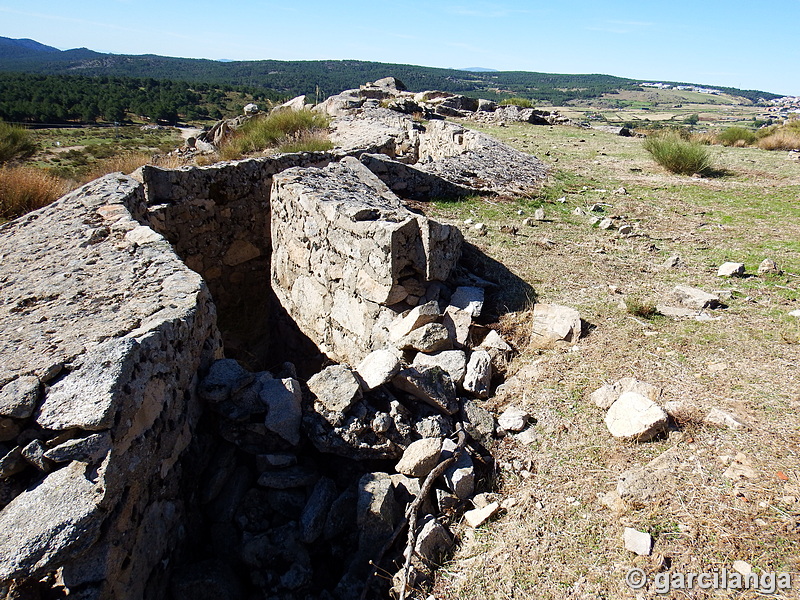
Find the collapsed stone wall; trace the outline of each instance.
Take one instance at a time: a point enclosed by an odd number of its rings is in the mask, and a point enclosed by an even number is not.
[[[201,410],[196,392],[197,374],[219,356],[221,347],[211,295],[202,279],[175,256],[165,239],[130,216],[145,214],[143,186],[128,177],[110,176],[87,185],[50,206],[0,227],[3,299],[0,309],[0,498],[0,589],[14,598],[38,597],[38,588],[80,591],[84,598],[136,598],[157,596],[186,511],[181,456],[191,441]]]
[[[428,284],[446,281],[459,257],[462,237],[458,230],[410,212],[380,180],[354,158],[347,158],[322,170],[290,169],[275,177],[272,194],[274,256],[272,262],[273,288],[284,308],[325,354],[335,361],[357,364],[367,353],[386,343],[390,321],[403,309],[427,301],[437,288]]]
[[[259,486],[275,485],[267,453],[304,445],[295,428],[316,402],[302,393],[294,367],[247,377],[220,393],[207,380],[199,399],[197,381],[221,355],[222,337],[216,325],[217,309],[229,325],[243,324],[241,346],[235,330],[226,332],[227,351],[247,353],[267,336],[276,311],[285,311],[296,330],[332,358],[354,364],[381,346],[401,343],[392,327],[406,328],[400,347],[432,352],[443,343],[471,347],[472,312],[450,305],[443,315],[435,305],[452,301],[447,281],[459,257],[460,232],[407,211],[390,189],[411,188],[437,160],[413,164],[415,180],[398,169],[375,169],[385,184],[354,158],[381,144],[359,148],[343,146],[331,153],[289,155],[171,171],[147,167],[140,173],[145,185],[123,176],[109,176],[0,229],[4,301],[0,306],[0,528],[0,592],[11,598],[36,598],[40,588],[87,598],[161,598],[172,578],[173,597],[203,586],[203,563],[192,563],[193,573],[174,580],[173,565],[181,540],[208,542],[188,525],[208,526],[217,543],[225,539],[257,472]],[[403,431],[380,457],[396,458],[408,440],[410,422],[434,422],[446,430],[459,410],[455,384],[443,367],[419,364],[394,382],[395,389],[419,399],[410,418],[390,391],[373,390],[368,402],[345,406],[347,431],[331,430],[329,406],[303,428],[321,452],[362,444],[362,434],[386,433],[385,413]],[[248,565],[258,570],[275,557],[286,529],[273,528],[283,517],[262,516],[269,525],[225,546],[254,557]],[[366,164],[416,163],[426,130],[401,120],[402,138],[392,140],[392,151]],[[263,511],[262,496],[276,512],[288,497],[296,508],[312,479],[290,478],[288,495],[252,492],[241,510]],[[516,163],[529,186],[537,184],[544,170],[535,159],[487,142],[482,146]],[[447,189],[453,177],[478,184],[486,162],[470,170],[466,162],[460,170],[426,175]],[[371,498],[396,493],[383,475],[376,475]],[[451,151],[464,154],[463,140],[449,127],[441,133],[452,138]],[[299,338],[276,335],[274,347],[286,352]],[[409,325],[400,315],[413,307],[425,316]],[[295,582],[293,566],[279,577],[286,590]],[[479,355],[484,381],[491,345]],[[204,471],[204,490],[188,471]],[[446,390],[443,404],[431,384]],[[435,414],[444,410],[445,426]]]

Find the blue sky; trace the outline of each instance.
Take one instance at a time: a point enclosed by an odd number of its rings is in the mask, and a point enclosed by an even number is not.
[[[800,0],[776,0],[766,3],[707,0],[673,0],[669,2],[579,0],[516,2],[488,2],[428,0],[334,2],[317,0],[221,3],[204,0],[74,0],[70,2],[43,0],[29,4],[0,0],[0,35],[15,38],[27,37],[61,49],[80,47],[121,54],[151,54],[218,59],[357,59],[456,68],[471,67],[563,73],[601,73],[646,80],[666,80],[763,90],[786,95],[800,95]]]

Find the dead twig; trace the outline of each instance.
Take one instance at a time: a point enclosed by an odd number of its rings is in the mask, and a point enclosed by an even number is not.
[[[399,600],[405,600],[407,591],[410,587],[409,582],[411,571],[411,563],[416,543],[418,513],[421,505],[431,490],[436,479],[444,473],[459,457],[464,447],[467,437],[462,424],[457,423],[457,444],[452,456],[441,462],[428,474],[420,489],[419,493],[406,510],[406,520],[409,525],[408,538],[404,554],[405,558],[405,563],[402,570],[402,587]]]

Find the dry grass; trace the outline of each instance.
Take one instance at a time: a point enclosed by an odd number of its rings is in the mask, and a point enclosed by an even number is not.
[[[1,166],[0,171],[0,221],[14,218],[52,203],[67,191],[67,187],[64,181],[39,169],[25,166]]]
[[[785,131],[778,131],[758,140],[757,144],[759,148],[766,150],[800,150],[800,132],[787,130]]]
[[[653,588],[634,592],[623,583],[628,568],[639,567],[650,573],[730,570],[734,560],[744,560],[763,571],[795,572],[794,591],[775,598],[795,598],[800,587],[800,355],[800,322],[787,314],[800,306],[800,248],[794,226],[800,216],[800,165],[756,148],[713,148],[714,160],[730,174],[713,180],[672,176],[654,165],[637,141],[585,130],[512,125],[505,128],[480,127],[550,162],[554,174],[541,199],[551,219],[513,235],[501,233],[500,225],[516,224],[533,210],[526,199],[504,206],[477,202],[437,206],[433,217],[458,224],[467,217],[487,223],[490,234],[479,238],[467,231],[467,239],[534,287],[538,300],[576,307],[588,325],[586,337],[573,349],[536,350],[528,347],[530,315],[524,310],[500,317],[502,332],[522,351],[510,367],[511,378],[485,406],[497,414],[512,403],[535,416],[532,445],[506,437],[492,449],[501,468],[499,495],[515,502],[493,522],[473,532],[462,525],[460,546],[439,574],[433,591],[436,598],[542,599],[727,598],[757,598],[753,593],[720,593],[698,589],[658,597]],[[668,435],[644,444],[617,442],[603,423],[604,413],[587,398],[594,389],[629,375],[663,388],[662,402],[679,401]],[[714,321],[643,319],[636,302],[646,308],[679,283],[731,293],[727,308],[711,312]],[[665,454],[670,463],[659,492],[653,499],[608,502],[622,473]],[[741,259],[751,274],[765,256],[775,258],[785,275],[722,281],[715,270],[725,260]],[[639,235],[629,238],[591,227],[587,217],[572,213],[597,203],[605,204],[605,214],[636,224]],[[638,557],[625,550],[621,535],[626,525],[650,533],[655,540],[652,557]],[[734,413],[750,427],[736,430],[705,424],[703,419],[713,407]],[[724,474],[741,452],[755,476],[731,478]],[[662,266],[673,253],[682,256],[677,269]],[[550,247],[539,243],[544,237],[555,243]],[[628,194],[613,194],[622,185]]]

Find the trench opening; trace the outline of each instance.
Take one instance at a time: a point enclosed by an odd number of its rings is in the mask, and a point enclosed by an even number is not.
[[[340,600],[389,597],[393,575],[402,569],[407,528],[403,528],[404,513],[420,489],[425,475],[399,473],[396,468],[405,448],[415,440],[434,439],[458,461],[440,479],[419,513],[415,528],[429,530],[423,559],[416,558],[412,585],[423,586],[455,540],[447,527],[457,523],[475,495],[493,488],[495,462],[486,449],[496,432],[494,420],[475,398],[466,398],[462,383],[439,367],[420,368],[427,378],[424,382],[412,366],[414,352],[406,351],[401,358],[411,388],[395,381],[367,390],[350,370],[324,365],[330,362],[283,308],[271,286],[270,189],[273,175],[294,164],[261,159],[214,168],[170,171],[149,167],[144,170],[150,225],[169,240],[182,260],[205,279],[217,308],[226,357],[214,363],[198,386],[205,408],[183,468],[188,475],[181,484],[188,511],[167,575],[169,598],[328,598]],[[448,283],[439,282],[420,292],[420,303],[432,302],[443,315],[457,285],[471,285],[476,280],[463,272]],[[445,404],[420,402],[409,389],[421,385],[444,386]],[[341,418],[325,401],[326,394],[336,396],[353,383],[358,388]],[[291,159],[303,166],[322,166],[331,161],[327,155]],[[327,382],[312,384],[309,378],[333,372]],[[460,438],[469,439],[468,450],[455,445]],[[462,357],[464,369],[470,350],[463,345]],[[479,327],[481,340],[489,331]],[[464,257],[475,257],[471,246]]]

